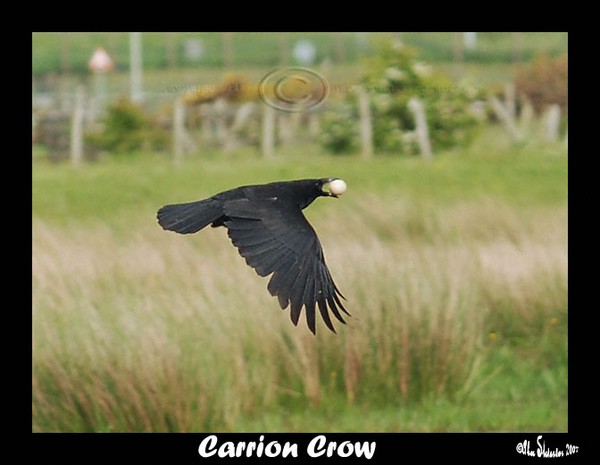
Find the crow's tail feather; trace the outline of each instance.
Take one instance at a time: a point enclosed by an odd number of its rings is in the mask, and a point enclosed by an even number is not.
[[[223,210],[220,202],[213,199],[207,199],[199,201],[181,204],[169,205],[164,206],[158,210],[157,215],[158,222],[163,229],[177,232],[183,234],[188,234],[197,232],[216,220],[223,215]]]

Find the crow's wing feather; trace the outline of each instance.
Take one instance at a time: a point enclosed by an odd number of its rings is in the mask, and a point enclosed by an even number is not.
[[[253,267],[259,275],[266,276],[273,273],[268,285],[268,290],[273,296],[277,296],[282,310],[290,306],[290,316],[294,325],[298,323],[302,307],[305,307],[307,324],[312,333],[316,333],[315,314],[317,305],[327,327],[335,332],[328,310],[341,322],[345,323],[338,309],[348,314],[338,297],[343,297],[337,288],[326,265],[322,248],[316,233],[304,216],[299,207],[273,197],[265,199],[237,199],[225,201],[223,209],[227,218],[224,223],[228,230],[228,235],[249,266]]]

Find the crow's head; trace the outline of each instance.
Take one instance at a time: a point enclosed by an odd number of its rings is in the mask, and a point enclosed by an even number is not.
[[[338,198],[346,189],[346,185],[344,181],[338,178],[331,178],[309,179],[296,181],[292,181],[294,191],[296,192],[296,198],[301,209],[303,209],[310,205],[317,197],[331,197]],[[287,184],[289,187],[290,183]]]

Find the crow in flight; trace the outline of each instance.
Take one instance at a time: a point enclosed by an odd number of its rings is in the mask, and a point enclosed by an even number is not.
[[[206,199],[188,203],[164,206],[158,210],[157,218],[161,228],[183,234],[195,233],[210,224],[214,227],[225,226],[232,242],[249,265],[262,277],[273,274],[268,284],[270,294],[277,297],[282,310],[291,306],[290,316],[293,324],[297,325],[302,307],[305,307],[307,324],[312,334],[316,333],[315,319],[317,306],[326,326],[335,333],[329,311],[341,322],[345,324],[341,312],[350,315],[341,302],[340,297],[344,298],[336,286],[326,265],[322,248],[316,233],[301,211],[311,204],[317,197],[328,196],[336,198],[346,190],[346,182],[337,178],[321,178],[245,186],[223,192]]]

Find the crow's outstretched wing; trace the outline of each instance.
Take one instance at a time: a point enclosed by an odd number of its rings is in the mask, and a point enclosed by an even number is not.
[[[330,330],[335,331],[329,315],[329,310],[340,322],[345,323],[341,312],[348,314],[340,299],[344,297],[337,288],[325,263],[322,247],[316,234],[299,207],[274,197],[251,200],[246,198],[224,201],[224,212],[227,218],[224,223],[228,230],[228,235],[249,266],[253,267],[260,276],[266,276],[273,273],[268,285],[268,290],[273,296],[277,296],[282,310],[290,306],[291,321],[297,326],[302,307],[305,307],[307,324],[312,333],[316,332],[315,316],[317,306],[325,323]]]

